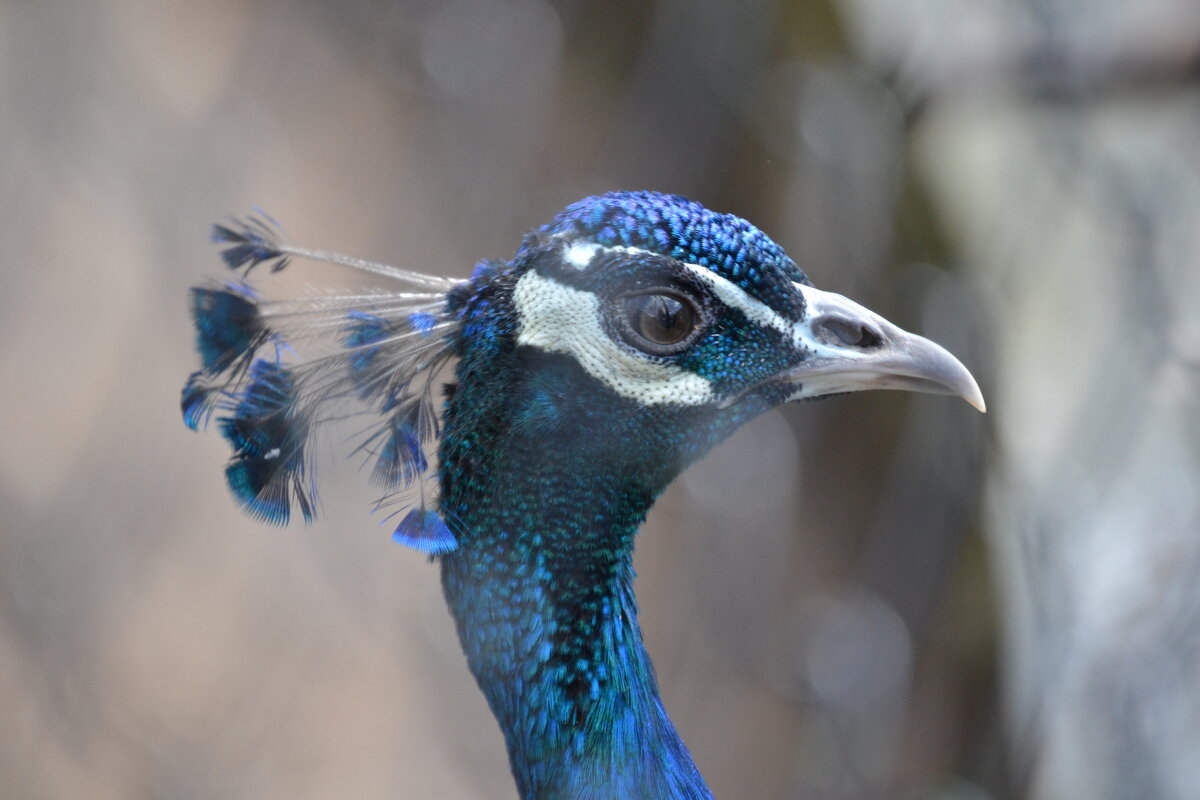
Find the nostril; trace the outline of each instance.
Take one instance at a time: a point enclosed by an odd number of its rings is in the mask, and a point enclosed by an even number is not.
[[[874,329],[865,324],[838,318],[830,318],[823,321],[819,326],[819,336],[830,344],[854,347],[860,349],[873,349],[879,347],[882,343],[882,338]]]

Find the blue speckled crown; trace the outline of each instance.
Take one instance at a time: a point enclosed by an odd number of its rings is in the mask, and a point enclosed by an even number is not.
[[[641,248],[711,269],[788,316],[798,317],[803,309],[796,307],[798,295],[788,289],[792,281],[810,284],[807,277],[777,243],[752,224],[737,216],[714,212],[682,196],[638,191],[611,193],[587,198],[568,206],[538,232],[541,236],[572,235],[606,246],[624,246]]]

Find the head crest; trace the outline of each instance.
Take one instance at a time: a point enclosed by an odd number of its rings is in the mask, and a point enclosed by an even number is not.
[[[213,226],[213,236],[229,269],[242,273],[238,281],[192,289],[191,309],[202,367],[188,378],[181,397],[184,422],[194,430],[205,426],[214,415],[234,452],[225,474],[232,493],[251,515],[274,524],[287,524],[294,505],[308,522],[319,506],[314,480],[313,439],[324,423],[349,418],[368,420],[353,451],[371,465],[371,479],[384,492],[375,506],[389,511],[388,519],[398,518],[393,534],[398,541],[435,555],[455,548],[455,536],[434,509],[436,475],[424,448],[440,435],[434,381],[453,356],[452,340],[457,321],[447,309],[447,296],[459,282],[279,242],[277,223],[264,214]],[[369,290],[351,294],[329,293],[277,300],[264,299],[247,281],[262,263],[277,273],[298,258],[326,261],[378,276],[396,284],[395,290]]]

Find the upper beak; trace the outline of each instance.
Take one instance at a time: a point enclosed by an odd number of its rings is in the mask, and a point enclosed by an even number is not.
[[[806,318],[794,326],[793,335],[796,345],[808,351],[807,358],[778,377],[799,385],[789,399],[811,398],[829,394],[874,389],[897,389],[929,393],[957,395],[982,412],[987,412],[983,396],[974,378],[961,362],[941,346],[920,336],[904,331],[868,309],[840,295],[797,284],[806,301]]]

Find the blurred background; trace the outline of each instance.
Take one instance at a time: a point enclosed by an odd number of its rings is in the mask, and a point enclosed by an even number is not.
[[[1200,268],[1200,7],[1190,0],[747,0],[397,0],[324,1],[0,0],[0,709],[0,796],[16,798],[513,798],[501,737],[463,663],[432,565],[393,543],[367,512],[372,493],[352,467],[324,468],[326,516],[311,528],[265,529],[242,516],[223,486],[224,443],[183,428],[178,389],[195,364],[185,290],[222,268],[207,235],[209,223],[259,204],[282,222],[293,240],[431,272],[465,276],[477,259],[510,256],[523,233],[577,198],[613,189],[669,190],[750,219],[782,243],[814,280],[950,347],[980,379],[991,414],[947,398],[876,392],[784,409],[758,420],[685,475],[656,506],[636,554],[643,622],[668,707],[718,798],[1194,798],[1200,795]]]

